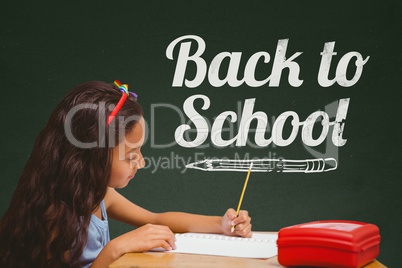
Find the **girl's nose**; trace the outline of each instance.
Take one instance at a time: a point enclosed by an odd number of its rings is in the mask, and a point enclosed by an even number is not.
[[[138,158],[136,162],[137,162],[136,165],[137,169],[143,169],[141,168],[145,167],[145,159],[143,157],[142,153],[140,152],[138,156]]]

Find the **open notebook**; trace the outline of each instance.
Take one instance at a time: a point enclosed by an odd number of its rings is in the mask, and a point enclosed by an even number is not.
[[[176,243],[177,249],[170,252],[211,255],[237,257],[248,258],[269,258],[277,255],[277,247],[276,242],[277,238],[277,234],[271,234],[253,233],[252,238],[244,238],[213,234],[189,233],[185,233],[181,234],[176,234]],[[152,251],[160,251],[164,250],[159,248]]]

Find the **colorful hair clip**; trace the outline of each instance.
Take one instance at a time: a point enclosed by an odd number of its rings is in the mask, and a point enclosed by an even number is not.
[[[128,96],[130,95],[133,96],[137,101],[138,95],[136,94],[128,91],[128,85],[126,84],[122,84],[119,80],[115,80],[114,83],[119,90],[122,91],[122,95],[119,101],[111,113],[108,118],[107,124],[109,125],[113,120],[120,110],[121,108],[124,104]]]

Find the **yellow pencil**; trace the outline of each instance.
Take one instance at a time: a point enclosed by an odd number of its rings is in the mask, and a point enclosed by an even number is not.
[[[253,162],[252,161],[248,170],[247,174],[242,191],[239,202],[237,208],[236,212],[236,216],[240,215],[239,214],[240,209],[244,195],[248,182],[251,171],[253,164]],[[231,230],[232,234],[236,226],[233,225],[232,225]]]

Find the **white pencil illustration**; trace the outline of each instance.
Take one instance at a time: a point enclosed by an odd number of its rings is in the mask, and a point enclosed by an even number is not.
[[[186,168],[190,168],[205,171],[227,171],[248,172],[251,163],[253,163],[251,172],[293,172],[310,173],[325,172],[337,169],[337,160],[333,158],[324,158],[299,160],[277,159],[272,159],[264,158],[262,159],[239,160],[225,159],[207,159],[186,165]]]

